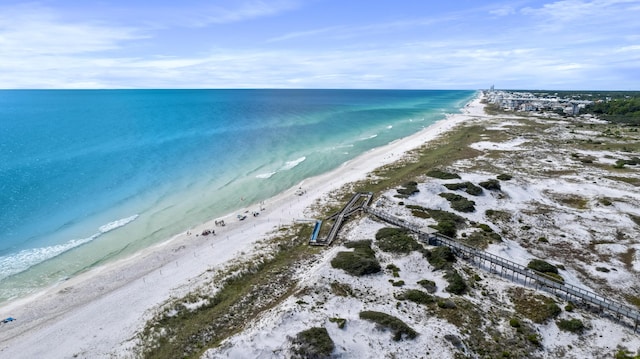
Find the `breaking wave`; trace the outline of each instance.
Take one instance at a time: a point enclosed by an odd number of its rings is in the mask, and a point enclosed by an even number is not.
[[[26,249],[12,255],[0,257],[0,280],[24,271],[36,265],[60,255],[70,250],[90,242],[104,234],[124,226],[138,218],[138,214],[108,223],[99,227],[97,232],[89,237],[80,239],[73,239],[65,243],[47,247]]]
[[[286,162],[285,165],[282,166],[279,171],[283,171],[292,169],[300,164],[306,160],[306,157],[304,156],[295,160],[289,161]]]
[[[265,179],[267,179],[271,177],[278,172],[268,172],[270,173],[265,173],[256,175],[256,178]]]

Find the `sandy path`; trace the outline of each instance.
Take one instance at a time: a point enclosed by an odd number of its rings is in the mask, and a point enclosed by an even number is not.
[[[251,249],[253,243],[263,238],[280,224],[290,224],[294,219],[303,217],[303,211],[317,199],[347,183],[362,179],[375,168],[398,160],[407,152],[434,138],[473,116],[484,115],[478,98],[465,107],[462,114],[451,115],[418,133],[366,153],[333,171],[304,181],[302,185],[306,192],[303,196],[295,195],[296,186],[265,202],[266,209],[257,217],[249,216],[241,222],[234,218],[235,214],[225,217],[226,227],[216,227],[212,220],[192,229],[192,235],[180,234],[164,243],[145,250],[130,258],[100,267],[30,297],[3,305],[0,312],[17,318],[16,322],[0,325],[0,356],[18,358],[55,358],[80,357],[95,358],[121,356],[128,342],[151,315],[154,308],[176,293],[183,293],[198,282],[197,277],[208,269],[220,268],[224,263]],[[215,228],[217,236],[194,236],[205,228]],[[246,210],[256,210],[257,205]]]

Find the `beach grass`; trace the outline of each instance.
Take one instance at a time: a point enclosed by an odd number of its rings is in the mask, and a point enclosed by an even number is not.
[[[388,329],[393,332],[393,341],[399,341],[406,338],[410,339],[414,339],[418,334],[415,330],[410,327],[400,319],[394,316],[385,313],[374,311],[362,311],[359,315],[361,319],[367,320],[373,322],[382,327]]]
[[[379,193],[392,188],[398,187],[409,181],[416,181],[425,177],[427,173],[435,169],[439,169],[443,171],[456,161],[476,157],[482,153],[468,146],[480,140],[480,133],[482,126],[460,126],[452,131],[446,133],[438,139],[408,153],[405,159],[382,167],[374,171],[375,181],[366,180],[357,182],[354,187],[359,191]]]
[[[296,281],[292,280],[294,263],[303,263],[319,252],[318,248],[305,245],[310,235],[309,226],[297,225],[291,228],[288,234],[272,239],[274,251],[271,258],[254,264],[250,261],[244,264],[249,265],[241,273],[230,275],[215,294],[205,298],[206,304],[194,309],[187,309],[183,303],[189,302],[189,295],[166,304],[163,309],[153,320],[149,321],[141,334],[142,348],[141,356],[145,358],[193,358],[200,357],[206,349],[214,347],[227,337],[239,332],[260,313],[275,306],[295,292]]]

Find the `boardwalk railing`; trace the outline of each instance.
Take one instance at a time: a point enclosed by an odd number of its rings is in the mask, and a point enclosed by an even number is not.
[[[420,239],[434,245],[443,245],[451,248],[453,253],[478,265],[487,269],[487,263],[489,264],[488,269],[493,272],[514,280],[523,280],[525,285],[531,285],[566,299],[575,301],[579,300],[615,314],[618,318],[623,317],[630,319],[636,331],[640,322],[640,312],[627,306],[623,305],[603,296],[576,286],[559,282],[558,280],[501,257],[463,244],[453,239],[437,233],[431,233],[414,224],[384,212],[365,206],[364,211],[386,222],[408,230],[417,234]],[[500,268],[499,273],[496,268]]]
[[[334,222],[326,238],[320,239],[312,236],[312,238],[309,243],[312,245],[330,245],[337,235],[344,221],[350,216],[366,208],[371,202],[373,195],[371,192],[363,193],[365,192],[357,192],[352,197],[348,203],[338,212],[328,217],[325,221],[334,220]]]

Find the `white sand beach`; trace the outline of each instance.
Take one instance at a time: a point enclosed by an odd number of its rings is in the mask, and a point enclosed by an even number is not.
[[[309,179],[265,202],[259,216],[251,216],[251,212],[260,210],[260,205],[256,204],[222,218],[217,218],[180,234],[161,244],[145,250],[130,258],[96,268],[32,296],[5,304],[0,309],[2,315],[14,317],[17,321],[0,326],[0,356],[10,358],[121,357],[131,339],[152,315],[155,308],[173,296],[183,294],[197,285],[202,274],[221,267],[241,253],[248,252],[278,226],[290,224],[296,219],[304,217],[305,209],[328,193],[348,183],[365,178],[368,173],[381,166],[398,160],[407,152],[422,145],[470,118],[484,116],[480,99],[476,98],[467,105],[460,114],[451,115],[418,133],[371,151],[326,174]],[[205,229],[215,229],[216,236],[196,236]],[[244,222],[236,219],[236,213],[250,212]],[[214,221],[224,219],[227,226],[216,226]],[[306,192],[300,196],[295,193],[300,187]]]

